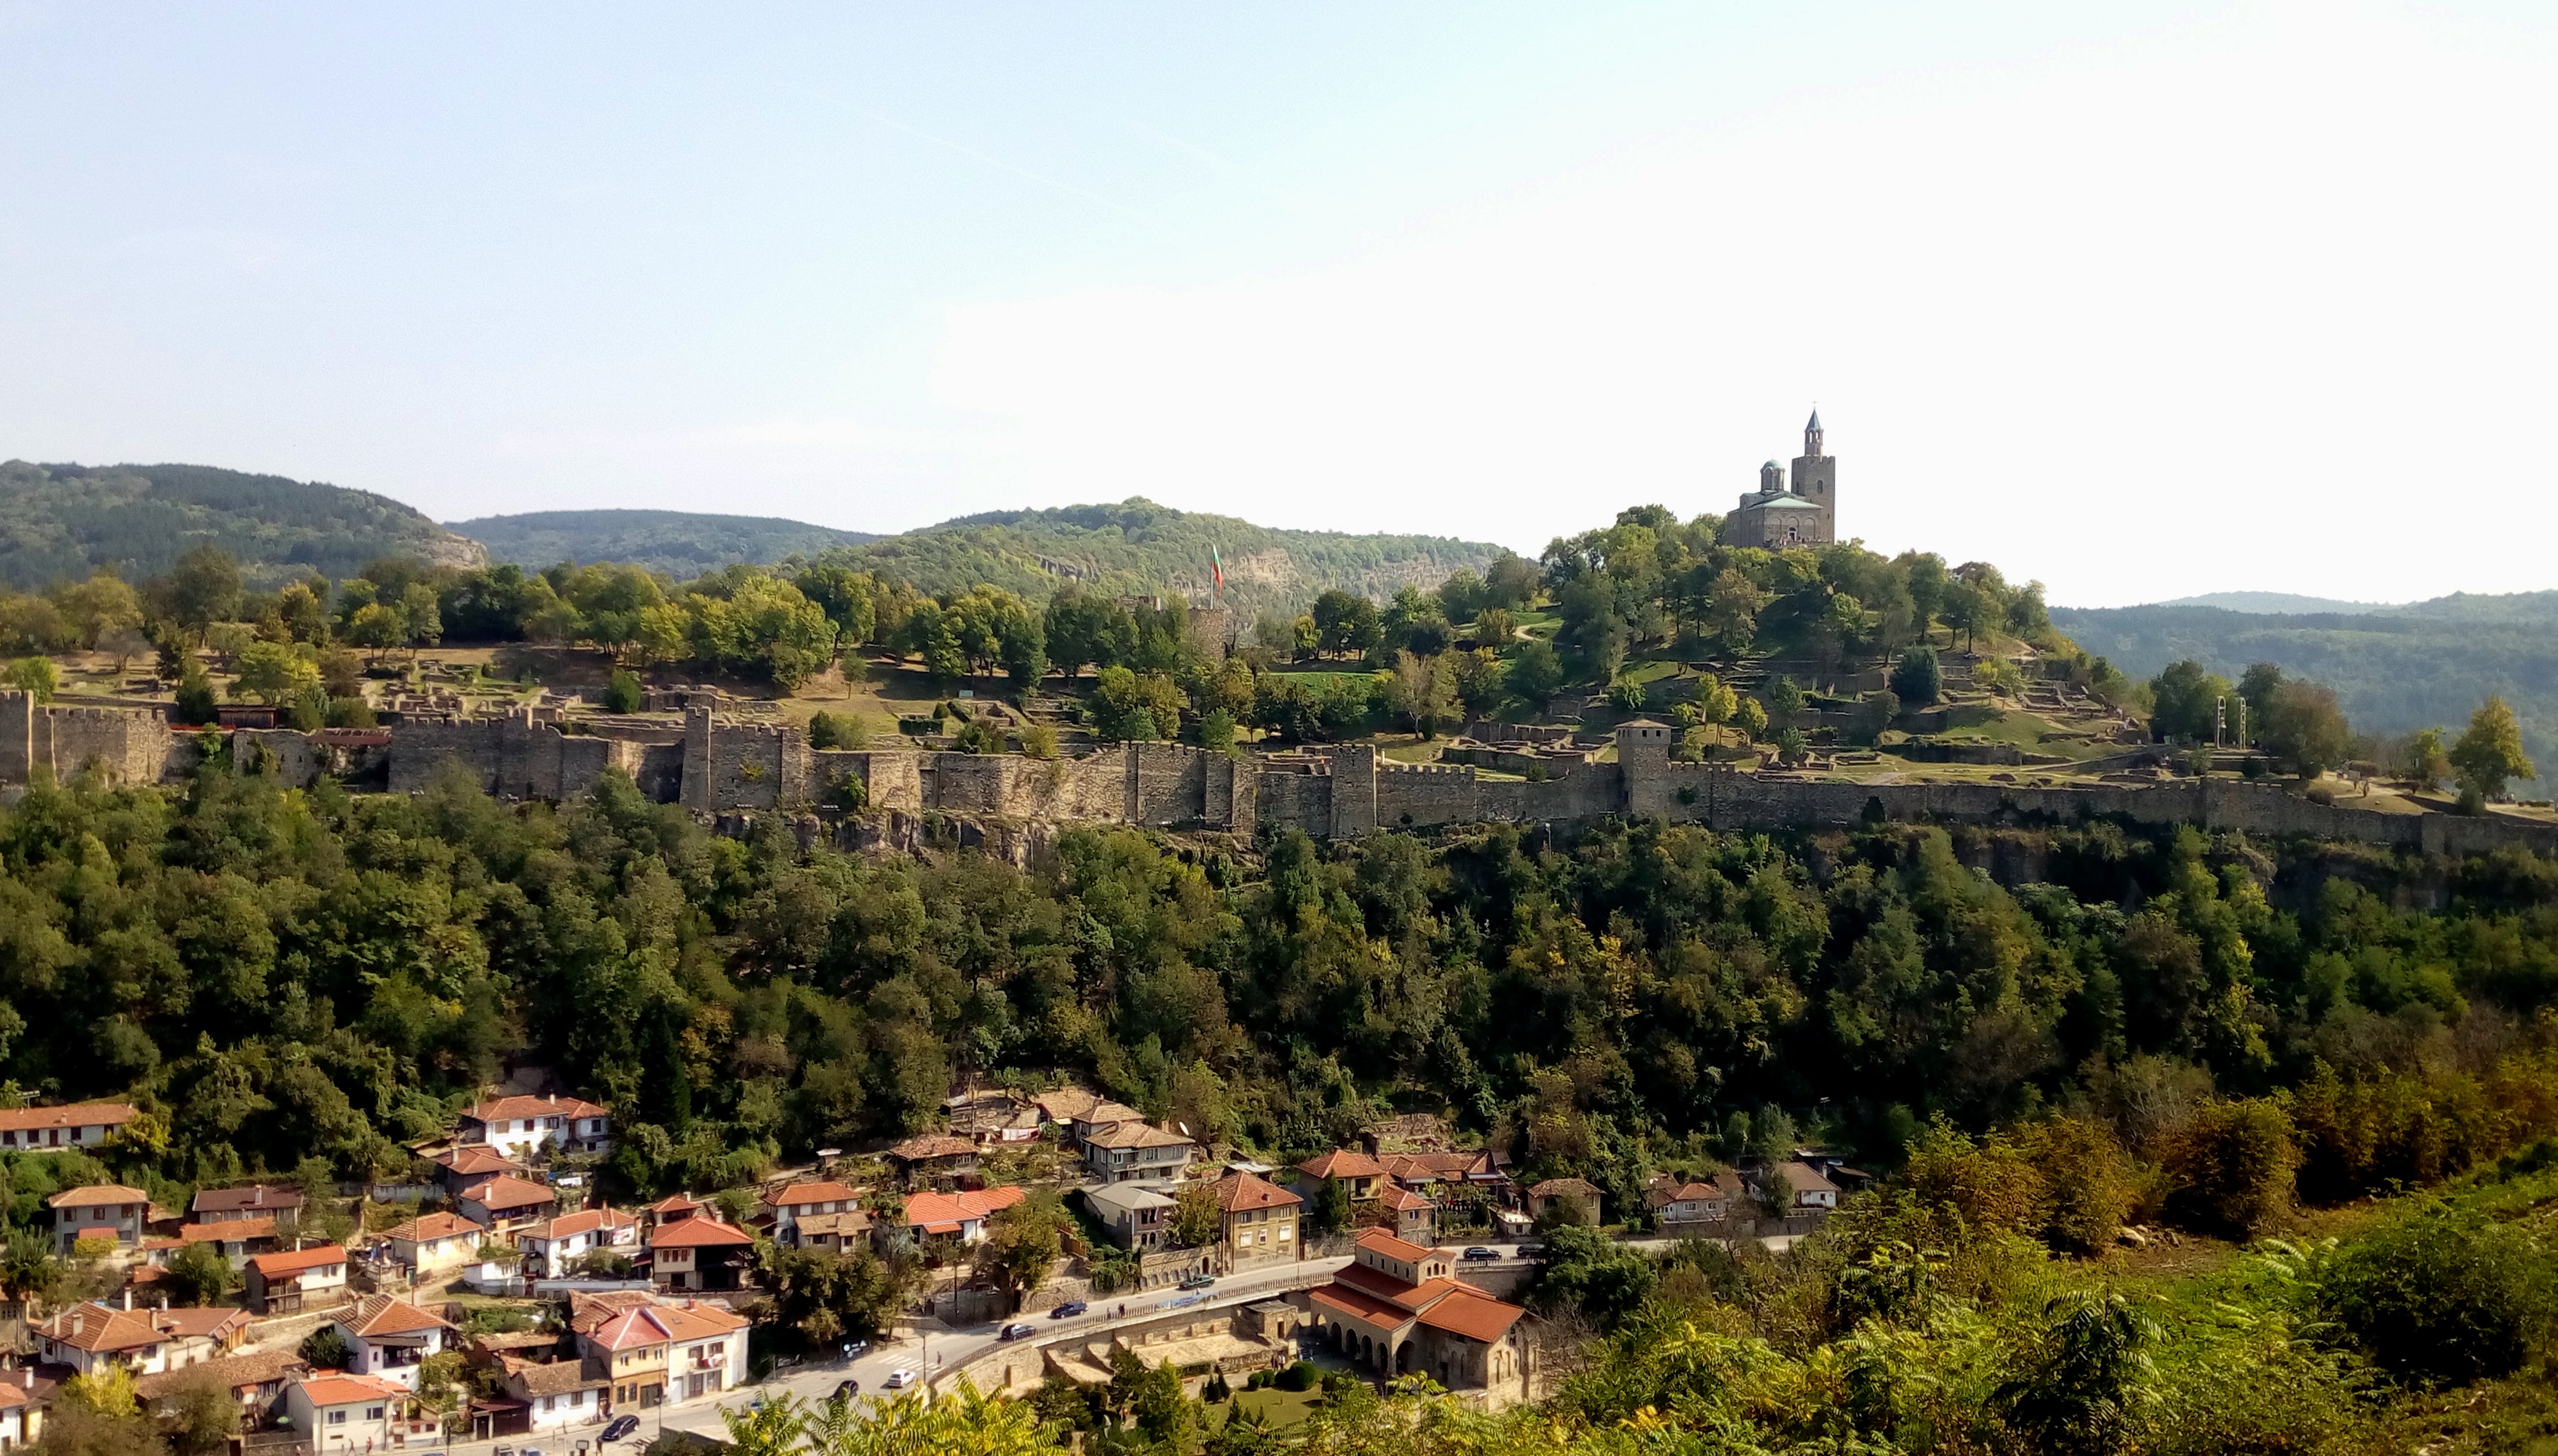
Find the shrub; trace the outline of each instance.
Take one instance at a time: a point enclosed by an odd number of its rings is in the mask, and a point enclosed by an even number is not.
[[[1889,688],[1903,702],[1923,707],[1936,701],[1942,691],[1942,671],[1933,647],[1913,647],[1903,654],[1890,675]]]
[[[1006,741],[1003,733],[991,724],[971,721],[962,725],[953,736],[953,746],[957,751],[967,754],[999,754],[1004,751]]]
[[[1274,1383],[1282,1389],[1295,1392],[1302,1392],[1313,1387],[1319,1379],[1319,1369],[1312,1362],[1300,1360],[1292,1364],[1278,1374]]]
[[[1053,760],[1059,756],[1059,737],[1055,727],[1045,723],[1034,723],[1024,729],[1020,737],[1022,751],[1027,757],[1043,760]]]
[[[377,719],[369,704],[361,696],[340,696],[329,699],[327,715],[327,726],[338,728],[364,729],[376,726]]]
[[[315,1370],[344,1370],[354,1356],[347,1342],[334,1325],[323,1325],[305,1337],[297,1348],[297,1355]]]
[[[0,685],[30,693],[38,703],[50,702],[59,685],[59,673],[51,659],[44,656],[27,656],[11,662],[0,677]]]
[[[858,750],[867,747],[868,731],[858,714],[837,714],[821,711],[811,717],[807,735],[808,747],[820,750]]]
[[[2392,1220],[2336,1255],[2319,1283],[2320,1303],[2383,1368],[2404,1379],[2457,1383],[2511,1373],[2536,1354],[2545,1342],[2558,1312],[2550,1258],[2524,1231],[2433,1202],[2413,1214]]]
[[[2161,1159],[2172,1188],[2167,1212],[2178,1221],[2200,1231],[2248,1238],[2270,1225],[2291,1207],[2297,1158],[2291,1119],[2281,1106],[2265,1098],[2208,1102],[2164,1135]]]
[[[618,668],[612,674],[600,697],[601,705],[609,712],[624,714],[640,711],[645,699],[640,679],[633,671]]]
[[[1606,692],[1609,706],[1618,711],[1628,713],[1641,712],[1646,702],[1646,693],[1642,684],[1630,680],[1621,679],[1613,683]]]

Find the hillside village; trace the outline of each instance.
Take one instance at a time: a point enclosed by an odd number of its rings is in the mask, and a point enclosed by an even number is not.
[[[11,1241],[0,1315],[0,1452],[113,1415],[248,1452],[541,1448],[720,1433],[771,1401],[996,1394],[1095,1440],[1213,1409],[1221,1432],[1419,1390],[1485,1416],[1559,1402],[1660,1289],[1738,1288],[1845,1237],[1878,1268],[1912,1238],[1970,1240],[1956,1226],[1878,1234],[1915,1186],[2060,1257],[2107,1261],[2279,1227],[2300,1197],[2346,1198],[2399,1168],[2310,1111],[2336,1075],[2454,1077],[2451,1023],[2530,991],[2300,946],[2343,921],[2534,897],[2558,818],[2507,792],[2533,772],[2495,698],[2459,738],[2357,739],[2325,688],[2265,667],[2234,684],[2183,661],[2140,683],[2055,631],[2034,585],[1840,539],[1838,474],[1816,415],[1790,469],[1771,460],[1730,516],[1632,508],[1607,526],[1377,599],[1336,588],[1246,620],[1212,559],[1205,587],[1107,596],[1076,566],[1039,600],[990,583],[930,594],[842,553],[675,583],[627,566],[510,567],[399,557],[260,588],[209,549],[134,587],[107,572],[0,603],[23,648],[0,699],[0,855],[27,937],[5,944],[13,1107],[0,1108]],[[2542,1133],[2548,1112],[2503,1072],[2427,1105],[2504,1100],[2493,1131],[2409,1139],[2491,1159]],[[2523,1064],[2548,1049],[2503,1023],[2467,1034]],[[1979,1182],[2039,1190],[1975,1209]]]
[[[145,1405],[211,1387],[234,1404],[249,1450],[309,1439],[317,1451],[438,1449],[450,1442],[592,1433],[723,1397],[769,1376],[777,1349],[762,1336],[792,1296],[792,1251],[871,1252],[892,1281],[861,1323],[829,1326],[851,1349],[1024,1316],[982,1359],[930,1371],[1001,1386],[1110,1383],[1116,1351],[1176,1363],[1195,1388],[1212,1379],[1263,1379],[1306,1363],[1386,1378],[1427,1371],[1440,1385],[1493,1411],[1539,1395],[1537,1321],[1510,1300],[1540,1232],[1610,1219],[1600,1189],[1574,1177],[1521,1184],[1500,1148],[1456,1146],[1434,1118],[1406,1118],[1289,1168],[1274,1168],[1084,1089],[987,1089],[953,1093],[938,1130],[629,1209],[592,1196],[593,1171],[617,1135],[612,1108],[560,1092],[495,1094],[462,1109],[448,1136],[417,1144],[411,1183],[261,1182],[199,1189],[179,1208],[120,1183],[81,1183],[47,1197],[54,1248],[87,1294],[43,1314],[10,1305],[22,1344],[0,1355],[0,1409],[12,1447],[41,1438],[49,1396],[67,1381],[128,1380]],[[1819,1148],[1695,1179],[1659,1174],[1620,1221],[1667,1238],[1781,1238],[1808,1233],[1869,1177]],[[0,1155],[112,1154],[147,1119],[127,1103],[0,1110]],[[1266,1297],[1217,1305],[1219,1282],[1270,1274]]]

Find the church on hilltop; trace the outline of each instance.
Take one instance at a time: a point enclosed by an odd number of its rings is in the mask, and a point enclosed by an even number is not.
[[[1784,468],[1773,459],[1762,465],[1759,491],[1741,496],[1738,508],[1726,521],[1725,534],[1730,544],[1774,549],[1831,544],[1835,541],[1835,461],[1824,450],[1821,424],[1816,408],[1805,425],[1803,454],[1793,460],[1790,487]]]

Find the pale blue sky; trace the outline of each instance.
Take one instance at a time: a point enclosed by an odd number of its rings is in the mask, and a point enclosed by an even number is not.
[[[1888,551],[1918,544],[2049,581],[2056,602],[2099,604],[2242,587],[2369,599],[2552,587],[2552,138],[2558,138],[2558,12],[2546,6],[1559,5],[475,7],[0,4],[0,458],[198,461],[377,489],[447,519],[520,510],[632,505],[764,513],[890,531],[979,510],[1145,496],[1281,525],[1449,531],[1534,549],[1635,501],[1725,510],[1819,401],[1838,458],[1845,529]]]

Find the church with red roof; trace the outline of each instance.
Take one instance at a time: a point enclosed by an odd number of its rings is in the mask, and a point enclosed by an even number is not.
[[[1313,1328],[1336,1350],[1383,1378],[1424,1374],[1446,1388],[1493,1410],[1529,1399],[1534,1365],[1526,1311],[1458,1280],[1450,1253],[1373,1229],[1357,1238],[1352,1261],[1331,1280],[1304,1293]]]

